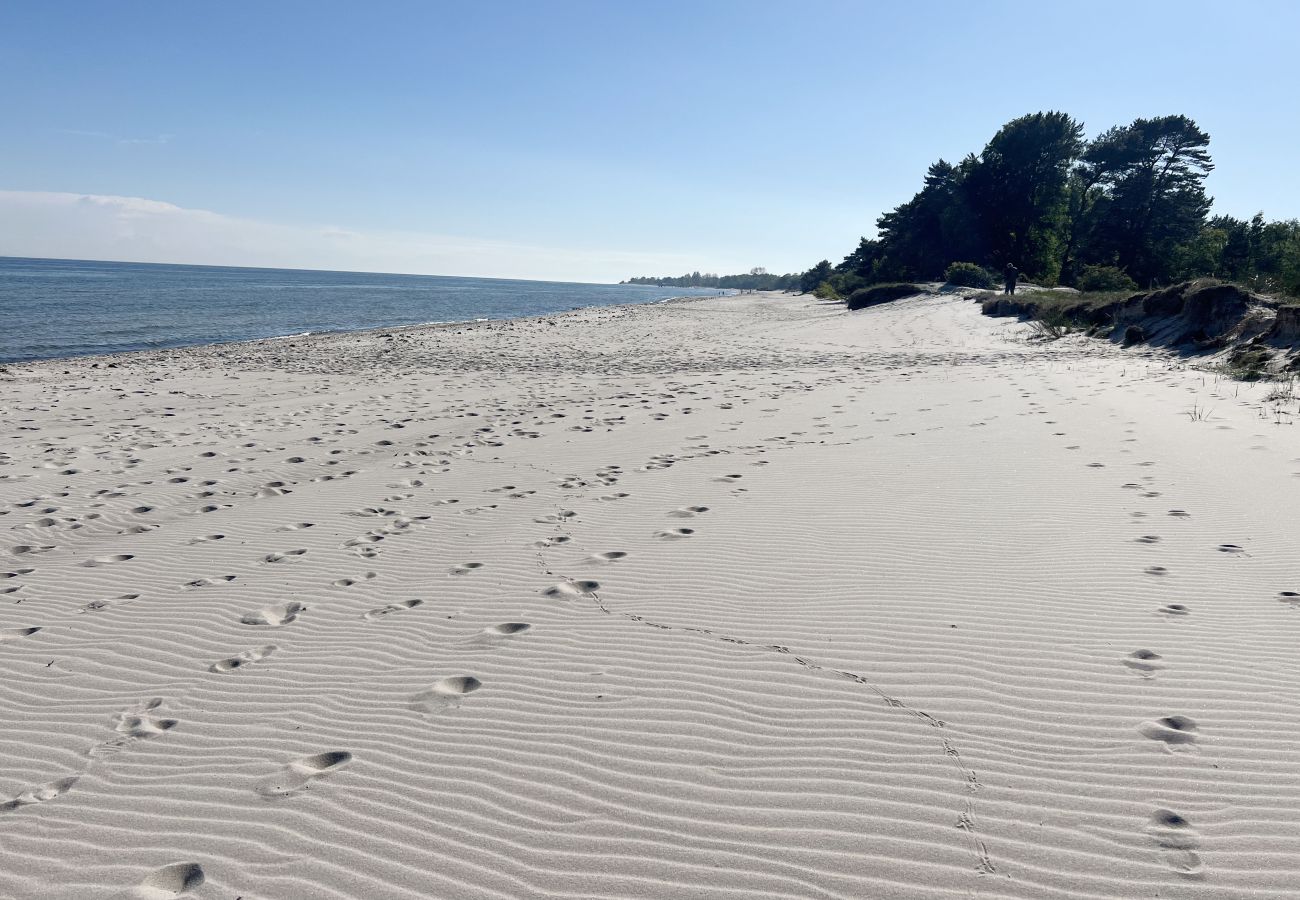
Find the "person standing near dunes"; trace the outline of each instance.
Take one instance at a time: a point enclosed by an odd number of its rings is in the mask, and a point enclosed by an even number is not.
[[[1019,273],[1017,267],[1012,263],[1008,263],[1004,271],[1004,294],[1014,295]]]

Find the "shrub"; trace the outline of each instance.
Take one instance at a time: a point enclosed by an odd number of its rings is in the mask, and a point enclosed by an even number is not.
[[[822,281],[813,292],[814,296],[820,299],[827,300],[839,300],[843,299],[829,281]]]
[[[854,291],[848,298],[848,309],[855,310],[926,292],[924,288],[910,283],[889,283],[875,285]]]
[[[1083,269],[1076,285],[1080,291],[1089,292],[1112,291],[1132,291],[1137,289],[1137,283],[1122,270],[1113,266],[1088,266]]]
[[[945,278],[948,283],[953,285],[986,289],[993,288],[998,284],[996,277],[987,270],[980,266],[970,262],[952,262],[945,271]]]

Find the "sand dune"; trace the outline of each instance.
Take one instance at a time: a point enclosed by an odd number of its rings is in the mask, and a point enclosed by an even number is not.
[[[1161,353],[1072,337],[1047,344],[955,295],[901,301],[852,314],[799,297],[747,296],[584,311],[541,319],[328,336],[16,366],[0,382],[4,413],[0,483],[0,898],[433,898],[437,897],[1190,898],[1296,897],[1300,876],[1299,576],[1294,531],[1300,464],[1295,401],[1270,386],[1229,383]]]

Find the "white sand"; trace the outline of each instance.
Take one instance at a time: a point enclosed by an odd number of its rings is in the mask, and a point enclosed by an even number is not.
[[[1297,520],[1300,462],[1297,402],[1263,402],[1270,386],[1226,383],[1158,354],[1075,337],[1048,344],[956,297],[909,300],[853,314],[801,298],[751,296],[582,312],[528,321],[287,340],[106,359],[16,366],[0,382],[4,443],[0,461],[0,803],[0,898],[174,897],[235,899],[561,897],[1038,898],[1300,897],[1300,596]]]

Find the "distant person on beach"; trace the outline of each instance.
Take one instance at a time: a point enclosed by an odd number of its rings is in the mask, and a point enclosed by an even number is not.
[[[1013,263],[1008,263],[1004,271],[1004,280],[1005,282],[1004,293],[1014,296],[1019,273],[1017,268]]]

